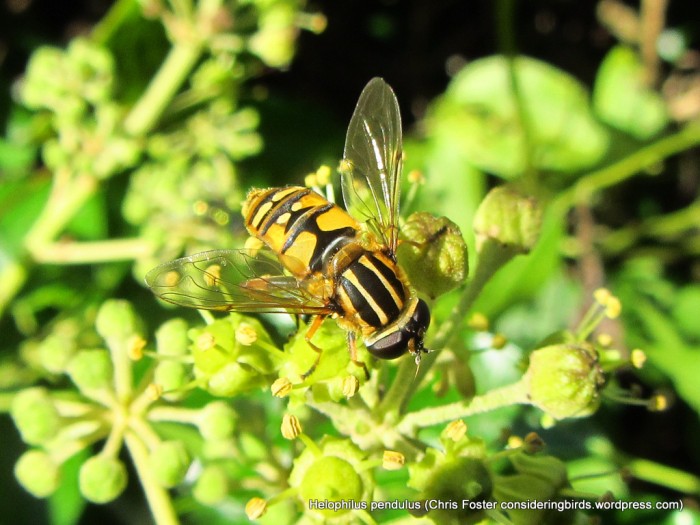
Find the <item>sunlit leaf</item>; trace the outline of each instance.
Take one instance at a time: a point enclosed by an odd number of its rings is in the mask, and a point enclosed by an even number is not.
[[[516,101],[506,59],[500,55],[472,62],[454,77],[444,96],[433,106],[428,123],[428,134],[439,134],[451,136],[471,163],[481,169],[507,179],[516,178],[528,168],[528,157],[534,169],[571,173],[596,164],[606,152],[609,138],[605,129],[596,122],[591,113],[587,93],[582,85],[570,75],[545,63],[523,56],[514,60],[522,113]]]
[[[596,113],[603,120],[612,126],[631,135],[640,140],[649,139],[664,129],[668,122],[668,118],[662,96],[644,83],[644,66],[633,50],[622,45],[612,49],[605,58],[599,69],[595,84],[593,101]]]

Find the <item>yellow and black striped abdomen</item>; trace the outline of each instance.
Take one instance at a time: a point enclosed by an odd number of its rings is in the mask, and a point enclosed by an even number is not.
[[[392,323],[398,319],[409,299],[410,294],[399,275],[399,270],[395,263],[380,252],[366,251],[346,268],[338,277],[338,286],[336,294],[336,301],[347,317],[353,317],[356,324],[361,327],[365,335],[371,333]]]
[[[245,225],[250,233],[264,242],[285,261],[284,256],[288,256],[288,268],[296,277],[303,277],[313,272],[321,272],[332,255],[341,245],[354,239],[360,227],[359,223],[342,209],[308,188],[300,187],[283,187],[264,190],[252,190],[248,195],[244,208]]]

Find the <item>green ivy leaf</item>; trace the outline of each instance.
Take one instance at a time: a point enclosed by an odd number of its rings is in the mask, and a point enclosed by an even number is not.
[[[596,114],[605,122],[639,140],[647,140],[662,131],[669,122],[664,102],[660,94],[644,84],[644,67],[636,54],[632,49],[622,46],[617,46],[608,53],[599,69],[594,88],[593,103]]]
[[[427,122],[429,132],[452,136],[471,163],[481,169],[507,179],[516,178],[527,169],[526,147],[534,169],[571,173],[596,164],[606,152],[609,140],[607,132],[594,118],[591,112],[587,93],[582,85],[571,76],[547,64],[528,57],[519,57],[514,61],[528,134],[523,133],[517,104],[511,86],[506,58],[501,55],[474,61],[455,76],[443,97],[433,106]]]

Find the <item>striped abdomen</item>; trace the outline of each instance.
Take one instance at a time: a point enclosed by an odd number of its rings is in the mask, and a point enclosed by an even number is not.
[[[363,251],[361,255],[345,268],[338,278],[338,284],[336,294],[336,301],[338,305],[344,312],[345,317],[351,318],[358,325],[365,336],[370,334],[396,321],[409,301],[410,293],[398,275],[399,270],[395,263],[380,252]]]
[[[248,195],[244,209],[245,223],[249,232],[261,240],[280,256],[287,267],[295,276],[302,278],[313,272],[326,272],[326,266],[333,255],[340,247],[354,239],[360,227],[359,223],[342,209],[308,188],[300,187],[285,187],[263,190],[252,190]],[[286,262],[283,256],[289,256]]]

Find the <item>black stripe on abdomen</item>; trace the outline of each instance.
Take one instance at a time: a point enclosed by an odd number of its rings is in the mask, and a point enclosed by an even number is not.
[[[339,281],[352,306],[366,324],[375,327],[382,327],[394,321],[399,315],[405,299],[405,291],[396,274],[381,261],[370,253],[366,253],[347,268],[343,273]]]

